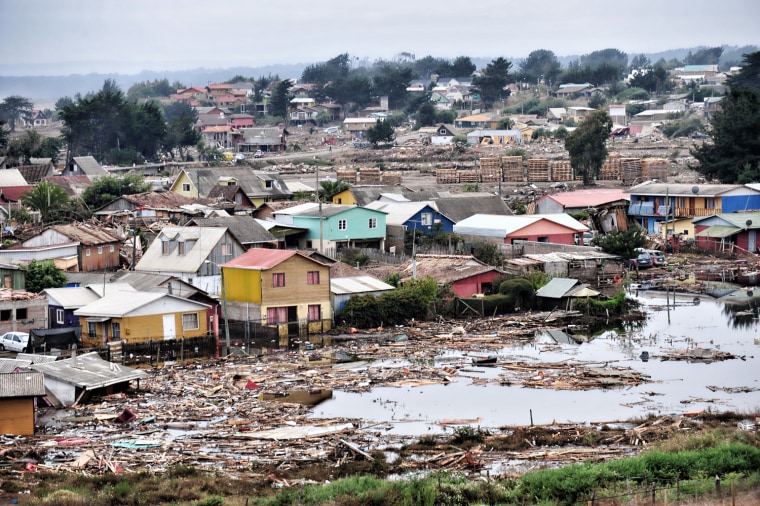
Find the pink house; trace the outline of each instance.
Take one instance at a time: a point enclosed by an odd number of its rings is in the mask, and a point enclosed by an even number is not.
[[[568,215],[563,213],[537,215],[514,215],[510,216],[478,214],[465,219],[454,225],[453,230],[456,234],[463,236],[466,241],[479,241],[511,244],[519,240],[571,245],[578,244],[579,234],[588,231],[587,227]]]

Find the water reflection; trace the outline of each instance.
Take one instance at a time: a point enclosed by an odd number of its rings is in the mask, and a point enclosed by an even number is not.
[[[731,324],[734,329],[746,328],[747,329],[755,327],[758,325],[758,302],[754,301],[750,301],[745,304],[723,304],[722,309],[722,314]]]

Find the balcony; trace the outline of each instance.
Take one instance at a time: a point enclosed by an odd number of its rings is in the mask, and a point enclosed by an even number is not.
[[[720,214],[723,210],[720,208],[691,208],[675,207],[675,217],[701,217],[710,216],[714,214]]]

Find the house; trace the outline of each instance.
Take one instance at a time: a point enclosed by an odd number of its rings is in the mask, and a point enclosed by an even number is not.
[[[224,124],[225,125],[204,126],[200,133],[202,138],[207,145],[222,149],[237,149],[237,147],[243,138],[243,136],[238,129],[230,125]]]
[[[240,113],[238,114],[232,114],[228,116],[227,120],[227,124],[237,129],[244,128],[254,128],[254,116],[247,114]]]
[[[625,212],[631,199],[622,189],[610,188],[597,188],[593,189],[583,189],[557,193],[540,197],[535,203],[536,214],[545,214],[564,213],[571,214],[584,211],[594,215],[596,222],[594,227],[606,232],[627,229],[627,221]]]
[[[86,189],[92,184],[92,180],[87,175],[69,176],[51,176],[43,179],[63,189],[68,195],[74,199],[80,198]]]
[[[554,93],[557,98],[570,98],[574,96],[582,96],[589,97],[595,88],[589,83],[578,84],[572,83],[567,83],[565,84],[561,84],[558,89]]]
[[[50,288],[43,290],[42,294],[47,298],[48,304],[48,320],[49,324],[48,328],[67,328],[78,327],[80,324],[80,318],[73,313],[78,309],[101,298],[101,296],[90,288],[78,286],[75,286],[62,288]],[[112,286],[109,282],[108,286]]]
[[[105,221],[129,224],[137,223],[142,224],[150,224],[158,222],[186,223],[194,217],[209,213],[212,209],[230,210],[234,209],[234,205],[229,201],[217,202],[209,198],[196,198],[187,196],[169,191],[171,192],[148,192],[122,196],[95,211],[94,215]]]
[[[497,215],[477,214],[459,222],[454,225],[454,232],[464,237],[466,241],[477,242],[483,241],[507,244],[511,244],[519,240],[574,245],[578,239],[578,234],[588,231],[587,227],[568,215],[563,213],[545,214],[502,216]]]
[[[208,194],[208,199],[220,202],[227,202],[234,203],[232,214],[243,213],[248,213],[256,209],[256,206],[240,186],[220,183],[213,187]]]
[[[28,183],[21,172],[18,168],[8,168],[0,171],[0,201],[8,203],[18,203],[21,197],[24,193],[33,189],[33,186]]]
[[[205,227],[226,227],[232,236],[235,237],[245,250],[255,247],[270,248],[277,248],[279,241],[254,218],[250,216],[231,216],[227,217],[217,217],[195,218],[188,224],[192,226]]]
[[[723,213],[700,218],[694,218],[693,222],[695,230],[694,235],[696,245],[701,249],[713,251],[743,252],[760,253],[760,243],[758,243],[758,232],[760,228],[760,212],[736,212],[734,213]]]
[[[353,138],[360,139],[366,137],[367,130],[375,126],[378,120],[377,118],[362,117],[360,118],[344,118],[343,123],[344,129],[347,134]]]
[[[288,237],[288,244],[292,244],[293,240],[297,241],[299,249],[310,249],[315,248],[322,252],[326,249],[335,249],[357,247],[384,249],[384,243],[386,235],[386,213],[364,207],[329,204],[320,204],[312,202],[274,212],[274,221],[280,225],[292,226],[303,229],[303,234]]]
[[[627,117],[626,108],[625,104],[610,104],[608,107],[608,112],[614,124],[621,125],[625,125]]]
[[[64,176],[87,175],[91,179],[107,175],[108,173],[97,161],[93,156],[81,156],[79,157],[73,157],[68,164],[61,175]]]
[[[467,133],[467,142],[472,145],[493,145],[502,146],[522,144],[523,140],[522,133],[520,130],[475,130]]]
[[[48,253],[47,259],[56,259],[59,266],[65,270],[86,271],[93,271],[114,270],[120,267],[119,251],[122,241],[115,230],[106,228],[92,223],[74,223],[67,225],[58,225],[48,228],[42,232],[20,243],[20,249],[7,250],[9,257],[25,260],[28,256],[25,251],[46,249]]]
[[[386,235],[385,246],[388,251],[403,253],[405,249],[405,244],[415,239],[412,235],[434,235],[440,233],[449,233],[453,231],[454,222],[446,216],[439,212],[435,206],[435,202],[428,201],[416,202],[396,202],[374,201],[367,205],[366,209],[372,209],[386,213]]]
[[[34,328],[48,328],[47,309],[47,299],[39,294],[5,288],[0,288],[0,335],[10,332],[23,332],[28,333]]]
[[[4,263],[0,262],[0,280],[1,278],[0,286],[9,289],[24,291],[26,286],[26,271],[21,269],[20,266],[13,263]]]
[[[175,276],[192,285],[198,287],[211,294],[219,294],[219,265],[242,254],[246,250],[226,227],[209,227],[187,226],[183,227],[165,226],[151,244],[135,267],[135,271],[157,273]]]
[[[116,366],[112,363],[102,359],[96,351],[52,362],[33,363],[30,368],[44,375],[44,385],[49,400],[56,401],[57,405],[70,406],[86,402],[98,395],[112,395],[128,390],[131,382],[147,377],[147,373],[139,369],[135,369],[121,365]]]
[[[628,217],[639,224],[650,234],[659,233],[663,222],[668,219],[697,218],[720,214],[760,210],[760,187],[753,185],[691,184],[663,183],[648,181],[625,190],[630,196],[630,205],[628,209]]]
[[[362,271],[343,262],[338,261],[333,263],[330,267],[330,281],[331,303],[335,315],[339,315],[348,300],[352,297],[369,295],[378,296],[396,288]]]
[[[16,372],[0,372],[0,434],[23,436],[35,436],[36,416],[35,409],[37,397],[46,396],[43,373],[26,369]]]
[[[151,341],[201,337],[207,335],[209,328],[209,305],[165,293],[129,290],[108,292],[101,298],[75,310],[74,315],[78,316],[83,330],[82,341],[86,348],[97,347],[105,347],[114,342],[146,343]]]
[[[537,291],[536,296],[540,310],[553,310],[557,309],[568,310],[572,310],[572,301],[577,298],[598,297],[601,293],[591,289],[586,285],[575,279],[555,277]]]
[[[281,200],[290,200],[293,194],[287,187],[278,173],[274,172],[255,172],[247,167],[225,167],[221,168],[185,168],[180,171],[171,187],[170,191],[189,198],[196,198],[200,196],[208,196],[217,185],[241,187],[252,203],[259,206],[265,202]]]
[[[55,165],[53,163],[51,158],[32,158],[29,165],[24,165],[17,167],[27,183],[33,185],[48,177],[56,175]]]
[[[329,330],[332,324],[332,311],[330,291],[330,267],[297,250],[280,250],[253,248],[243,254],[223,264],[224,292],[222,296],[226,301],[228,314],[231,319],[260,321],[262,325],[277,328],[281,345],[289,345],[289,336],[305,337],[309,334]]]
[[[575,248],[569,247],[559,251],[548,250],[542,253],[525,253],[521,256],[507,259],[503,263],[503,268],[506,273],[518,276],[526,277],[533,271],[543,272],[551,277],[576,278],[586,283],[590,283],[596,286],[609,285],[613,284],[616,278],[621,279],[624,274],[624,260],[617,256],[603,252],[594,248]],[[523,243],[523,251],[529,250],[538,243],[529,244]],[[546,246],[545,242],[539,246]]]
[[[282,127],[257,127],[253,128],[240,128],[239,132],[243,135],[237,146],[239,152],[248,153],[254,153],[259,150],[266,153],[275,153],[284,152],[286,148],[286,130]]]
[[[386,266],[367,268],[368,273],[384,276],[394,273],[400,274],[402,283],[412,279],[423,279],[430,276],[441,286],[450,286],[456,297],[467,298],[479,293],[489,292],[496,277],[503,273],[495,267],[486,264],[471,255],[440,255],[418,254],[413,258],[397,266]]]
[[[453,139],[455,136],[464,135],[464,131],[451,124],[441,123],[433,127],[424,127],[419,129],[419,133],[428,137],[432,145],[447,145],[451,144]]]
[[[486,114],[477,114],[475,115],[467,116],[456,119],[454,123],[454,127],[461,129],[495,129],[498,125],[499,120],[492,115]]]

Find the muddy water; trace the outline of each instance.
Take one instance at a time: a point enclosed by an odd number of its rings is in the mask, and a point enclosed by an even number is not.
[[[543,363],[579,363],[595,367],[629,367],[651,377],[649,382],[631,387],[585,391],[564,391],[507,386],[500,383],[499,378],[505,371],[500,367],[462,367],[449,384],[418,387],[382,387],[363,394],[334,391],[334,398],[315,407],[313,417],[339,417],[364,418],[364,425],[378,424],[392,433],[414,435],[446,431],[439,422],[450,419],[464,419],[482,427],[558,423],[590,423],[628,420],[649,415],[679,414],[696,410],[729,411],[748,413],[760,410],[760,322],[757,308],[727,306],[708,298],[695,299],[693,295],[666,298],[664,292],[646,291],[634,295],[648,313],[647,320],[630,327],[602,331],[580,345],[556,332],[538,332],[533,342],[506,347],[498,352],[499,362],[534,362],[537,375]],[[702,348],[729,353],[745,358],[710,362],[667,359],[695,348]],[[451,351],[443,351],[435,360],[442,366],[464,358]],[[411,365],[400,361],[392,365],[403,367]],[[642,351],[650,354],[647,361],[642,360]]]

